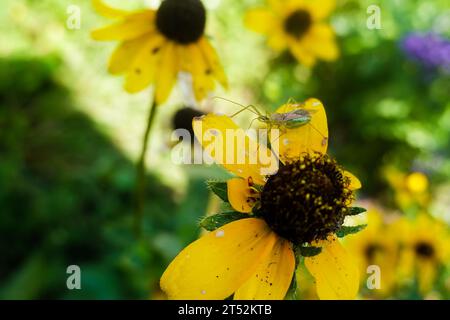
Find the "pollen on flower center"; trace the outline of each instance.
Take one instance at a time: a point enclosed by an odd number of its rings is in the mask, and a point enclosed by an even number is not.
[[[311,16],[309,12],[305,10],[296,10],[287,17],[284,23],[284,28],[287,33],[296,38],[301,38],[309,29],[312,24],[312,20]]]
[[[289,163],[279,169],[277,173],[269,178],[265,185],[261,194],[261,204],[260,211],[262,216],[270,227],[280,236],[296,244],[309,243],[313,241],[326,239],[329,234],[338,230],[342,225],[353,196],[352,192],[349,188],[350,180],[342,174],[342,170],[335,161],[326,155],[315,154],[313,155],[304,155],[297,161]]]
[[[172,40],[181,44],[187,44],[196,42],[203,35],[206,22],[206,12],[201,0],[164,0],[161,4],[156,15],[156,25],[158,29],[163,35]]]

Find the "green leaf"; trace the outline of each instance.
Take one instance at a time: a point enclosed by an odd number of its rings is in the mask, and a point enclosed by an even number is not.
[[[368,226],[366,225],[368,224],[361,224],[363,225],[349,226],[342,226],[336,233],[336,235],[340,238],[347,236],[345,235],[354,234],[359,232]]]
[[[309,246],[307,247],[299,247],[298,250],[301,256],[306,257],[311,257],[319,254],[322,250],[322,248],[320,247]]]
[[[228,202],[227,186],[227,182],[221,181],[213,181],[211,180],[206,182],[209,189],[213,192],[220,198],[224,201],[227,202]]]
[[[350,207],[349,209],[349,213],[346,214],[350,216],[354,215],[358,215],[367,211],[365,208],[359,207]]]
[[[200,226],[208,231],[212,231],[225,225],[231,222],[241,219],[250,217],[249,214],[242,213],[236,212],[223,212],[225,213],[221,213],[206,217],[200,221]]]

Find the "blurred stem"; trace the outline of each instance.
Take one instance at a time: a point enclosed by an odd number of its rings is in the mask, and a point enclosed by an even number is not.
[[[148,147],[149,142],[150,134],[156,113],[157,105],[155,101],[153,100],[149,113],[148,117],[147,124],[143,138],[140,156],[137,164],[136,171],[136,185],[135,202],[136,200],[135,209],[135,218],[134,225],[136,236],[140,238],[142,231],[142,223],[144,214],[145,200],[146,160],[146,155]]]

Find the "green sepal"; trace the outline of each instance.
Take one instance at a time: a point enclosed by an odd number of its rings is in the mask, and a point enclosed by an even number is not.
[[[210,181],[206,181],[206,183],[209,189],[214,193],[221,199],[226,202],[228,202],[228,198],[227,183],[226,181],[218,181],[208,180]]]
[[[294,271],[290,286],[284,298],[284,300],[298,300],[298,291],[297,280],[296,271]]]
[[[358,215],[367,211],[365,208],[359,207],[350,207],[349,210],[350,211],[346,214],[349,216]]]
[[[251,215],[244,213],[236,212],[232,211],[234,212],[225,212],[206,217],[201,220],[199,224],[200,226],[201,227],[208,231],[213,231],[231,222],[245,218],[249,218],[250,216]]]
[[[336,235],[340,238],[342,238],[350,234],[354,234],[359,232],[368,226],[366,225],[368,224],[361,224],[363,225],[349,226],[342,226],[336,233]]]
[[[320,252],[321,254],[322,249],[321,247],[309,246],[302,246],[298,247],[298,252],[301,256],[306,257],[310,257],[318,255]]]

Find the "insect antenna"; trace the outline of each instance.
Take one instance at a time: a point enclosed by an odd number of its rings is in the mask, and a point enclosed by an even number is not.
[[[310,123],[307,123],[307,125],[309,125],[320,135],[325,139],[328,138],[320,132],[315,126]]]

